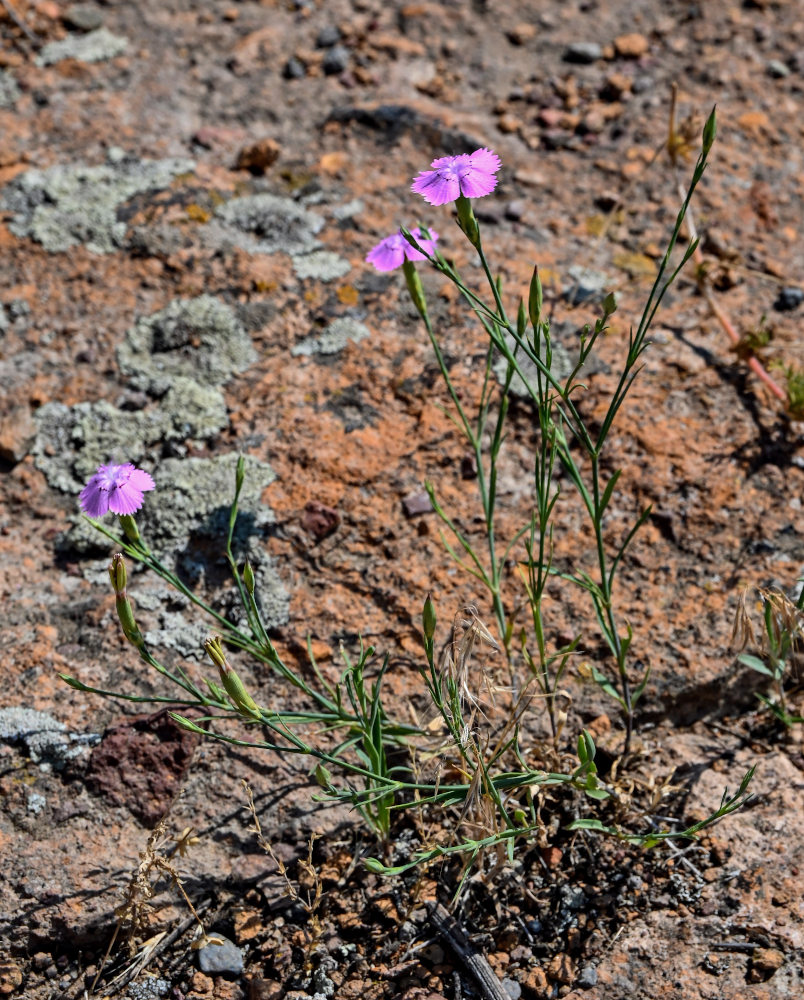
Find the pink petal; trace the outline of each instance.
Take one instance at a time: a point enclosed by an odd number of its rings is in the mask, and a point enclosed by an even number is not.
[[[405,252],[404,247],[408,243],[396,234],[383,240],[372,249],[366,257],[366,261],[374,266],[377,270],[382,272],[394,270],[403,263]],[[404,246],[399,244],[401,239]]]
[[[140,469],[134,468],[128,479],[129,484],[141,492],[145,492],[155,489],[155,484],[150,474]]]
[[[95,481],[96,477],[92,477],[87,485],[82,491],[80,495],[80,501],[81,509],[89,516],[95,518],[101,517],[109,510],[109,500],[107,492],[101,489]]]
[[[460,181],[461,193],[468,198],[476,198],[485,196],[493,191],[497,183],[497,177],[478,169],[471,168]]]
[[[130,483],[126,482],[118,485],[111,489],[108,495],[109,499],[108,506],[113,513],[125,515],[132,514],[142,507],[143,499],[142,492]]]
[[[492,174],[497,172],[501,165],[501,161],[498,155],[493,151],[487,148],[481,148],[469,155],[469,159],[473,168]]]
[[[461,192],[458,177],[453,175],[444,178],[437,172],[424,171],[413,182],[411,186],[412,191],[420,194],[429,204],[437,206],[449,203],[457,199]]]

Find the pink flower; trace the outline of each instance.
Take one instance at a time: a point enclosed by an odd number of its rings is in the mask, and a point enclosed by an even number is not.
[[[430,170],[423,171],[414,180],[411,186],[411,190],[422,195],[430,205],[442,205],[456,200],[461,196],[468,198],[475,198],[487,195],[495,188],[497,181],[495,175],[501,165],[498,155],[488,148],[481,148],[470,154],[463,154],[438,158],[432,161]]]
[[[402,265],[405,259],[412,261],[422,260],[426,259],[423,254],[413,248],[400,231],[379,242],[369,253],[365,259],[379,271],[383,272],[393,270]],[[412,236],[427,253],[433,255],[438,233],[429,229],[429,238],[424,238],[419,227],[410,230]]]
[[[100,466],[80,494],[80,502],[82,510],[91,517],[98,518],[110,511],[122,515],[131,515],[143,505],[143,493],[154,489],[154,481],[148,473],[136,468],[131,464]]]

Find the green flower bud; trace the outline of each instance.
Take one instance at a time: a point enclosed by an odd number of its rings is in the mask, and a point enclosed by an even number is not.
[[[255,578],[253,569],[249,561],[247,559],[243,571],[243,580],[249,595],[253,598],[255,590]]]
[[[135,520],[132,515],[120,515],[119,519],[121,527],[126,537],[135,545],[142,547],[142,540]]]
[[[479,227],[472,208],[471,201],[461,194],[456,201],[456,205],[459,223],[460,227],[474,247],[477,248],[480,242]]]
[[[245,476],[245,460],[243,455],[239,455],[238,458],[236,468],[236,493],[239,495],[243,485]]]
[[[109,567],[109,574],[113,589],[116,596],[125,596],[127,580],[126,568],[122,553],[118,553],[113,556],[112,561]]]
[[[528,312],[531,323],[535,332],[540,322],[540,318],[543,304],[543,291],[538,271],[537,265],[534,269],[529,291]]]
[[[433,603],[430,594],[428,594],[423,606],[422,619],[424,635],[427,641],[431,642],[434,636],[436,625],[436,615]]]
[[[409,293],[416,309],[424,319],[427,315],[427,307],[424,292],[420,278],[413,263],[406,259],[403,262],[402,267]]]
[[[703,151],[704,155],[708,154],[714,142],[716,135],[716,111],[714,107],[703,129],[702,140]]]

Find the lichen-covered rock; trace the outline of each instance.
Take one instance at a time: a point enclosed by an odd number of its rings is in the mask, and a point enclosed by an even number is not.
[[[292,357],[315,354],[331,355],[340,352],[346,345],[350,341],[358,343],[370,335],[369,329],[362,323],[349,317],[339,317],[326,327],[320,335],[307,338],[291,348]]]
[[[12,108],[20,96],[20,92],[15,79],[11,74],[4,70],[0,70],[0,108]]]
[[[123,245],[127,224],[118,218],[118,208],[137,193],[168,187],[176,175],[194,169],[193,161],[183,159],[145,160],[123,156],[101,165],[91,166],[83,164],[59,165],[44,170],[32,169],[17,177],[6,187],[0,204],[15,215],[9,227],[16,236],[33,238],[50,252],[61,252],[82,244],[95,253],[109,253]]]
[[[320,250],[304,255],[294,257],[293,262],[294,270],[297,276],[302,279],[312,279],[324,282],[332,281],[347,274],[352,269],[349,261],[332,251]]]
[[[250,338],[231,307],[212,296],[206,295],[190,300],[175,299],[164,309],[148,317],[141,318],[127,333],[125,340],[116,351],[121,372],[131,377],[131,385],[158,396],[168,391],[177,377],[186,377],[208,386],[222,385],[235,373],[243,371],[258,359]]]
[[[34,414],[38,432],[32,449],[37,467],[43,472],[51,486],[64,492],[78,493],[90,475],[102,464],[112,461],[140,462],[151,450],[164,443],[209,438],[227,425],[228,418],[223,397],[217,389],[201,385],[187,378],[176,378],[171,388],[159,403],[139,412],[123,412],[105,401],[82,403],[69,407],[59,403],[47,403]]]
[[[102,27],[83,35],[71,35],[61,40],[52,42],[44,46],[36,59],[37,66],[47,66],[68,58],[87,63],[94,63],[114,58],[127,50],[128,42],[126,38],[116,35]]]
[[[315,236],[324,226],[324,218],[304,208],[291,199],[267,194],[258,194],[231,200],[217,209],[217,218],[236,232],[236,244],[247,250],[268,253],[283,252],[293,255],[309,253],[321,246]]]

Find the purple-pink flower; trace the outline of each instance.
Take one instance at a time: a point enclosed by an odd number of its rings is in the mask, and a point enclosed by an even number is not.
[[[383,272],[393,270],[402,265],[404,260],[416,261],[426,259],[424,255],[418,251],[409,243],[400,231],[384,239],[373,248],[366,257],[366,262],[371,264],[379,271]],[[429,238],[425,238],[418,227],[411,230],[411,234],[418,244],[430,255],[434,254],[435,243],[438,238],[438,233],[433,230],[429,230]]]
[[[82,510],[91,517],[98,518],[110,511],[122,515],[131,515],[143,505],[143,493],[154,489],[155,484],[151,476],[142,470],[136,468],[130,464],[100,466],[80,494],[80,502]]]
[[[470,154],[462,154],[438,158],[432,161],[430,170],[422,171],[414,180],[411,186],[411,190],[422,195],[429,204],[437,206],[457,200],[459,196],[474,198],[485,196],[492,192],[497,183],[496,173],[502,164],[498,155],[488,148],[481,148]]]

